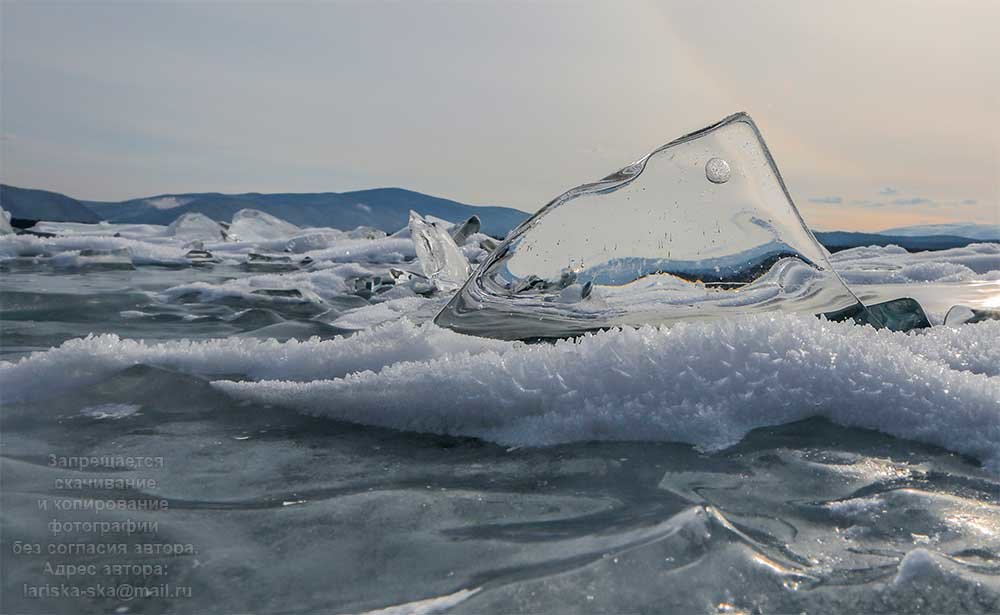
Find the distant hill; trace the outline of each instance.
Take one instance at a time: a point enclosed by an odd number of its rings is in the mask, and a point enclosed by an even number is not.
[[[59,193],[41,190],[21,188],[0,184],[0,208],[10,213],[14,226],[19,226],[18,221],[30,221],[43,220],[61,222],[72,222],[95,223],[100,221],[100,217],[80,201]]]
[[[984,240],[974,238],[944,235],[918,236],[904,236],[879,233],[870,233],[833,231],[831,232],[815,232],[817,240],[831,252],[862,246],[879,246],[896,245],[910,251],[942,250],[961,247]]]
[[[878,233],[882,235],[890,235],[907,237],[920,236],[933,236],[942,235],[955,236],[987,241],[1000,241],[1000,224],[985,224],[959,223],[955,224],[920,225],[887,229]]]
[[[168,224],[184,213],[197,212],[219,221],[229,221],[235,212],[245,208],[257,209],[301,226],[325,226],[350,230],[358,226],[371,226],[391,233],[408,225],[409,210],[453,221],[463,220],[475,214],[479,216],[483,224],[483,232],[500,238],[530,215],[512,208],[489,206],[474,206],[399,188],[382,188],[354,192],[334,193],[219,194],[212,193],[167,194],[115,203],[87,201],[86,205],[108,222]]]
[[[104,220],[115,223],[169,224],[184,213],[197,212],[219,221],[228,222],[237,211],[247,208],[257,209],[301,226],[324,226],[345,229],[368,225],[390,233],[407,226],[409,210],[457,222],[475,214],[481,218],[484,232],[500,238],[529,217],[528,213],[511,208],[492,206],[475,206],[399,188],[382,188],[350,192],[247,194],[197,193],[167,194],[117,202],[80,201],[58,193],[0,185],[0,206],[11,212],[14,219],[88,222]],[[859,246],[893,244],[912,251],[945,249],[964,246],[979,241],[1000,241],[1000,225],[951,224],[908,227],[875,233],[833,231],[815,233],[818,240],[832,252]]]

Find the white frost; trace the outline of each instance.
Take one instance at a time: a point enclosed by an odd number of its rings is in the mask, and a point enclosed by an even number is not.
[[[607,332],[554,344],[493,346],[475,353],[450,354],[317,381],[217,382],[217,387],[236,396],[354,422],[417,431],[476,436],[505,444],[542,445],[595,439],[684,441],[711,450],[737,443],[751,429],[821,416],[841,425],[863,427],[939,445],[981,458],[1000,470],[1000,321],[912,336],[807,317],[767,316],[683,324],[668,329],[650,327]]]

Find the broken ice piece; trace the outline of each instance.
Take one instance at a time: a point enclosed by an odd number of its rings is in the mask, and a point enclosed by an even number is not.
[[[251,262],[272,263],[288,263],[292,262],[292,258],[287,256],[277,256],[260,254],[251,252],[247,256],[247,260]]]
[[[219,262],[210,251],[202,249],[190,249],[185,255],[186,258],[196,264],[210,263]]]
[[[411,211],[409,222],[410,233],[415,245],[415,250],[422,270],[439,291],[451,291],[460,287],[469,277],[469,263],[451,235],[445,230],[429,222],[415,212]]]
[[[418,273],[394,268],[390,268],[390,274],[398,286],[406,286],[418,294],[425,295],[431,294],[435,289],[433,283],[426,277]]]
[[[479,231],[481,227],[481,222],[478,216],[473,215],[460,225],[456,225],[449,229],[449,233],[458,246],[464,245],[468,238]]]
[[[189,212],[180,216],[167,227],[167,234],[176,238],[191,240],[221,241],[229,238],[227,233],[219,223],[203,214],[195,212]]]
[[[949,326],[955,326],[963,324],[972,324],[989,320],[1000,320],[1000,310],[982,309],[978,309],[960,305],[956,305],[949,309],[944,320],[944,325]]]
[[[931,324],[922,307],[914,298],[900,298],[866,306],[849,317],[859,324],[867,324],[879,329],[884,328],[894,331],[909,331],[917,329],[930,328]],[[832,316],[826,313],[827,318]],[[834,321],[838,318],[829,318]]]
[[[353,288],[353,294],[369,300],[373,295],[386,292],[395,286],[396,282],[395,276],[385,277],[376,275],[349,279],[346,282],[349,288]]]
[[[261,289],[255,290],[250,294],[272,297],[289,298],[300,299],[304,297],[300,290],[293,288],[288,289]]]
[[[10,223],[11,217],[9,213],[0,207],[0,236],[14,234],[14,230]]]
[[[819,314],[865,309],[832,268],[827,253],[804,224],[751,117],[741,113],[669,143],[631,165],[595,183],[578,186],[553,200],[505,238],[436,318],[436,324],[469,334],[506,339],[564,338],[597,329],[777,311]]]
[[[284,239],[288,238],[300,232],[300,227],[261,211],[252,209],[243,209],[234,214],[228,229],[229,234],[239,241],[248,242],[266,241]]]

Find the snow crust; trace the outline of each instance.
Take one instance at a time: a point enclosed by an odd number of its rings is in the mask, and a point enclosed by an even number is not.
[[[0,362],[0,386],[5,404],[46,399],[77,387],[89,385],[131,366],[145,364],[199,375],[242,374],[251,378],[279,378],[291,380],[307,380],[343,376],[355,372],[376,369],[402,361],[419,361],[436,357],[502,348],[504,344],[460,335],[441,328],[420,327],[407,320],[400,320],[369,331],[362,331],[349,338],[293,340],[284,343],[250,338],[228,338],[203,341],[179,340],[153,344],[138,340],[123,339],[113,334],[95,335],[74,339],[48,351],[35,353],[16,362]]]

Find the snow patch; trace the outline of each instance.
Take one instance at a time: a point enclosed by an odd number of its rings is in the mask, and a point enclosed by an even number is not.
[[[183,198],[171,196],[160,197],[145,199],[144,202],[148,205],[159,210],[167,210],[176,208],[190,203],[192,199],[188,198]]]

